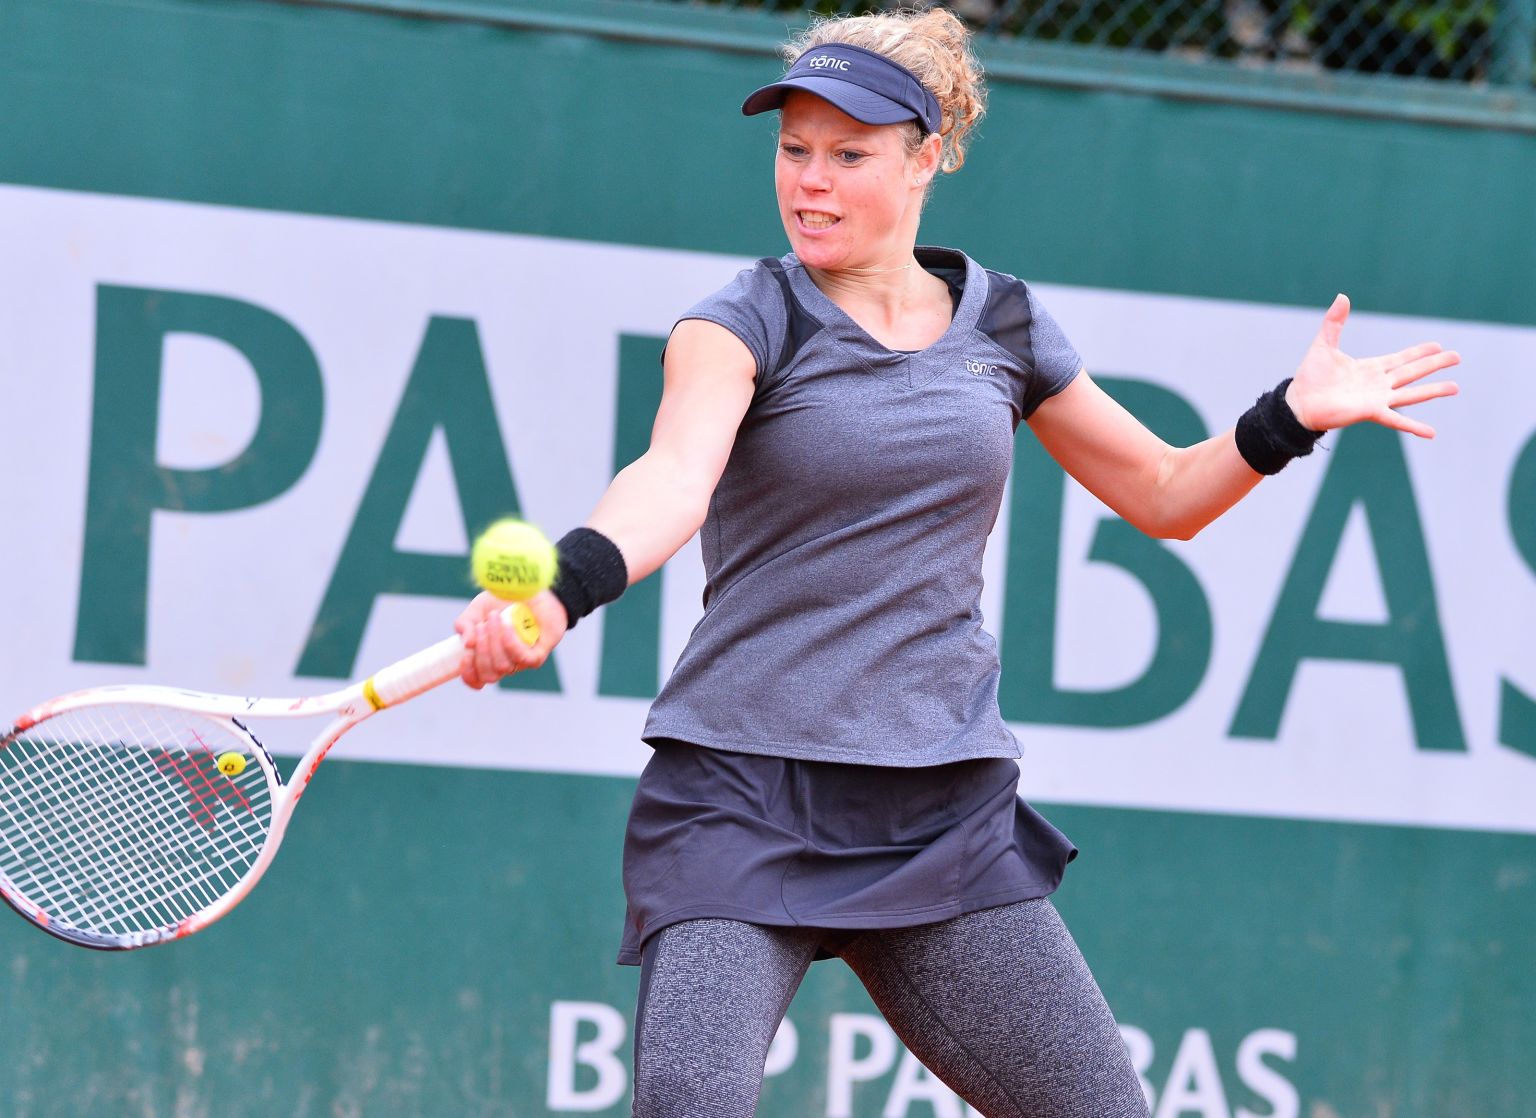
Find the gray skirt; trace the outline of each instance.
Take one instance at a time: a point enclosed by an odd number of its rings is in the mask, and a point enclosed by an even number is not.
[[[659,741],[640,779],[629,818],[622,861],[627,913],[618,963],[638,966],[645,939],[671,924],[702,917],[721,917],[765,925],[826,929],[822,958],[859,930],[920,925],[1053,892],[1077,851],[1070,841],[1017,796],[1018,765],[1010,759],[985,758],[917,769],[807,761],[727,752],[675,741]]]

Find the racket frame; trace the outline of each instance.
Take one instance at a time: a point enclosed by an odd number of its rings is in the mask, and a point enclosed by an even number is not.
[[[77,945],[100,950],[128,950],[179,939],[205,928],[227,914],[250,893],[274,858],[292,814],[317,769],[342,735],[380,710],[394,706],[457,677],[464,649],[461,637],[453,635],[341,689],[307,698],[241,697],[153,685],[113,685],[71,692],[40,704],[22,715],[10,731],[0,736],[0,751],[22,733],[59,715],[103,705],[146,705],[183,711],[228,722],[253,744],[253,755],[264,771],[271,799],[271,817],[259,853],[244,875],[215,901],[171,926],[110,935],[60,924],[0,873],[0,896],[12,909],[49,934]],[[328,715],[332,718],[315,736],[286,781],[271,755],[243,720],[294,720]],[[531,644],[537,639],[537,626],[526,606],[518,602],[503,610],[503,620]]]

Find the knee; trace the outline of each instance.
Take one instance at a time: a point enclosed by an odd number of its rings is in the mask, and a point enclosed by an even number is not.
[[[743,1059],[740,1053],[715,1053],[709,1062],[685,1054],[649,1051],[644,1062],[635,1071],[633,1118],[750,1118],[755,1112],[763,1074],[763,1062],[749,1058]]]

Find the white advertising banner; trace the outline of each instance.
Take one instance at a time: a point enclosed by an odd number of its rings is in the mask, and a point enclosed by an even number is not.
[[[730,278],[747,260],[686,252],[0,186],[0,406],[8,425],[0,514],[8,528],[0,602],[5,634],[0,720],[59,692],[105,683],[150,682],[245,695],[315,694],[447,635],[460,605],[445,593],[374,592],[379,562],[462,563],[472,530],[464,511],[513,492],[522,514],[557,534],[583,519],[613,472],[618,430],[649,419],[618,413],[624,340],[662,338],[680,311]],[[1004,676],[1026,675],[1018,632],[1044,624],[1052,661],[1033,691],[1079,695],[1059,718],[1005,681],[1004,709],[1022,741],[1025,794],[1051,802],[1536,832],[1536,473],[1536,328],[1398,317],[1359,307],[1344,332],[1345,349],[1365,355],[1432,338],[1461,351],[1463,396],[1420,409],[1440,433],[1433,442],[1345,432],[1271,481],[1195,540],[1118,551],[1105,508],[1071,485],[1045,538],[1060,540],[1051,579],[1016,553],[1025,537],[1012,493],[989,550],[984,614],[1003,640]],[[1040,284],[1036,287],[1098,376],[1188,407],[1209,431],[1225,430],[1262,389],[1290,373],[1334,293],[1319,290],[1316,310]],[[645,697],[603,694],[604,617],[579,626],[559,649],[549,689],[466,692],[454,685],[386,714],[342,743],[345,756],[372,760],[627,775],[642,768]],[[698,615],[703,578],[692,543],[664,571],[656,643],[664,673]],[[1121,708],[1112,697],[1149,676],[1164,654],[1183,658],[1169,690]],[[267,743],[291,756],[301,737]],[[473,495],[465,481],[502,479]]]

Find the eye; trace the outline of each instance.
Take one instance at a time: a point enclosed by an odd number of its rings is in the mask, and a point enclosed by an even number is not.
[[[844,150],[837,152],[836,157],[837,161],[850,166],[854,165],[862,161],[866,157],[866,153],[852,150]]]
[[[781,142],[779,151],[785,156],[789,158],[796,159],[803,158],[807,154],[806,149],[796,144],[788,142]]]

